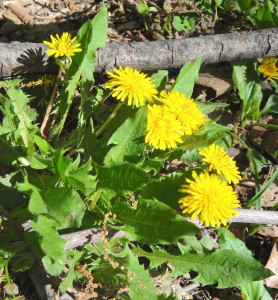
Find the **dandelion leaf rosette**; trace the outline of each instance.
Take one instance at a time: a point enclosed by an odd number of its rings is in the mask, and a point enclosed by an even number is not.
[[[194,85],[198,78],[198,74],[201,66],[202,60],[200,57],[195,61],[197,62],[190,62],[184,65],[180,71],[175,83],[172,86],[170,90],[177,91],[184,94],[188,97],[191,97],[193,90]]]
[[[151,253],[150,253],[138,248],[133,248],[133,253],[139,257],[144,256],[151,260],[150,268],[155,268],[166,262],[170,263],[174,267],[172,276],[176,277],[192,270],[197,272],[198,276],[192,280],[200,283],[204,285],[217,284],[217,288],[224,288],[237,286],[254,281],[257,281],[270,276],[274,274],[271,271],[267,269],[256,260],[250,256],[247,256],[243,253],[238,252],[235,250],[218,250],[212,253],[200,253],[196,254],[192,253],[184,253],[181,255],[172,255],[162,250],[155,250]]]
[[[107,166],[102,167],[93,162],[93,165],[97,174],[98,183],[98,187],[108,189],[114,190],[118,195],[125,195],[136,191],[149,182],[150,178],[147,173],[138,168],[132,163],[126,163],[112,163]]]
[[[106,163],[111,160],[116,162],[127,160],[125,161],[135,162],[138,160],[139,154],[143,152],[146,146],[144,142],[144,137],[146,130],[147,114],[147,110],[145,106],[139,108],[137,112],[129,118],[120,126],[118,128],[111,137],[108,142],[108,145],[114,144],[114,145],[107,155],[106,159]]]
[[[139,199],[137,205],[136,209],[132,208],[129,204],[118,198],[113,204],[112,212],[116,214],[118,220],[119,220],[124,224],[121,226],[114,226],[118,229],[126,231],[130,238],[138,242],[152,244],[163,243],[167,244],[175,242],[180,238],[187,235],[194,235],[198,232],[198,228],[193,223],[189,222],[179,215],[174,212],[172,208],[161,202],[154,200]]]

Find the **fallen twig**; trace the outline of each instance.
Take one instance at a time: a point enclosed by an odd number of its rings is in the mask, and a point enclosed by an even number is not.
[[[235,215],[232,221],[226,221],[231,223],[250,223],[270,225],[278,225],[278,212],[270,211],[264,211],[244,209],[237,209],[240,215]],[[64,249],[69,249],[84,245],[90,243],[95,243],[100,241],[101,234],[100,233],[101,229],[90,229],[77,232],[61,235],[61,237],[67,241]],[[120,237],[126,236],[125,232],[121,231],[111,231],[107,237],[107,238]],[[199,224],[198,218],[193,220],[187,219],[196,225],[201,228],[204,227]]]
[[[195,61],[198,57],[202,57],[203,64],[211,64],[220,62],[255,58],[261,57],[278,55],[278,28],[273,28],[255,31],[204,36],[182,39],[174,39],[161,41],[141,42],[134,42],[126,44],[108,43],[104,49],[99,49],[97,53],[97,60],[95,64],[95,71],[99,73],[107,71],[120,66],[128,66],[142,70],[154,70],[175,68],[179,68],[189,61]],[[45,51],[48,47],[44,44],[26,43],[12,43],[10,44],[0,43],[0,78],[5,79],[11,76],[20,76],[28,74],[37,74],[53,72],[57,72],[57,67],[53,60],[46,56]]]

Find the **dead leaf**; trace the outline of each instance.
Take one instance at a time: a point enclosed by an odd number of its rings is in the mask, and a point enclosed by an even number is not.
[[[33,17],[30,14],[28,9],[21,5],[22,4],[16,1],[12,1],[14,2],[10,2],[7,6],[12,12],[13,13],[21,20],[25,23],[32,24],[34,23]]]
[[[267,287],[274,288],[278,289],[278,240],[276,237],[276,241],[274,245],[273,246],[272,251],[270,255],[270,257],[265,267],[269,269],[275,273],[275,275],[265,279],[265,284]]]
[[[218,77],[216,77],[209,73],[199,73],[197,84],[211,88],[215,90],[216,94],[215,98],[227,92],[231,89],[231,81],[226,78],[224,79],[222,79]]]
[[[258,232],[261,235],[266,237],[270,237],[273,238],[278,237],[278,227],[277,225],[273,225],[271,226],[265,226],[259,229]]]

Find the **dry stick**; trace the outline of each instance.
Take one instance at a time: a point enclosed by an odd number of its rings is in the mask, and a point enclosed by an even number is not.
[[[236,209],[237,212],[239,212],[239,215],[235,215],[231,221],[228,220],[227,222],[231,223],[250,223],[261,224],[274,225],[278,225],[278,212],[270,211],[262,211],[243,209]],[[65,249],[70,249],[78,247],[88,243],[95,243],[101,241],[100,237],[101,235],[100,233],[101,229],[90,229],[77,232],[61,235],[62,238],[66,240]],[[108,238],[118,237],[122,237],[126,236],[125,232],[121,231],[113,231],[109,233]],[[204,227],[199,224],[198,218],[193,220],[187,219],[187,220],[193,223],[200,228]]]
[[[59,68],[59,69],[56,80],[55,85],[52,92],[50,100],[48,104],[44,118],[40,129],[41,133],[42,136],[47,138],[47,128],[46,128],[49,121],[50,116],[54,102],[54,101],[56,97],[59,84],[62,73],[62,68]]]
[[[180,68],[187,62],[196,60],[200,56],[205,64],[211,64],[220,62],[278,55],[278,28],[272,28],[255,31],[204,36],[183,39],[145,42],[134,42],[126,44],[108,43],[104,49],[99,49],[97,53],[97,60],[95,64],[95,70],[97,73],[106,72],[120,66],[128,66],[142,70],[154,70],[176,68]],[[6,78],[13,75],[19,76],[25,74],[38,74],[50,72],[57,72],[57,67],[51,59],[43,55],[48,48],[46,45],[33,43],[18,43],[10,44],[0,43],[0,78]],[[47,64],[42,71],[41,64],[37,63],[40,57]],[[30,52],[36,58],[32,60]]]

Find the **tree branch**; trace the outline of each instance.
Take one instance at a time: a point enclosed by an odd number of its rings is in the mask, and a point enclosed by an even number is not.
[[[128,66],[142,70],[154,70],[163,69],[180,68],[186,63],[190,61],[194,61],[201,55],[204,64],[211,64],[219,62],[247,59],[269,56],[274,56],[278,55],[278,28],[272,28],[255,31],[213,35],[171,40],[144,42],[134,42],[127,44],[108,43],[104,49],[99,49],[97,53],[97,60],[95,64],[95,70],[97,73],[106,72],[120,66]],[[20,76],[24,74],[36,74],[57,72],[57,67],[52,59],[45,54],[45,50],[49,48],[45,44],[25,43],[14,43],[10,44],[0,43],[0,77],[4,79],[11,76]]]

